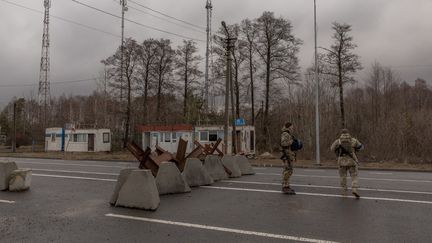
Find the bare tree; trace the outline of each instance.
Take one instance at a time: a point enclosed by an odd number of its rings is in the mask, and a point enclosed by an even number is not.
[[[202,76],[202,71],[198,69],[199,61],[203,59],[197,54],[198,49],[195,42],[188,40],[184,40],[182,46],[178,46],[176,52],[177,56],[176,61],[176,73],[182,81],[184,86],[183,99],[184,97],[183,106],[183,115],[187,123],[189,121],[188,108],[189,98],[195,87],[194,86],[198,83],[198,79]]]
[[[154,74],[157,81],[157,92],[156,90],[157,101],[156,120],[160,122],[161,120],[162,104],[162,100],[163,90],[166,85],[166,81],[172,76],[173,67],[173,63],[175,56],[175,52],[171,46],[171,41],[168,39],[162,39],[157,42],[157,54],[155,64],[155,72]]]
[[[351,25],[334,22],[332,28],[334,31],[332,38],[334,41],[333,45],[330,46],[330,49],[325,49],[327,52],[327,56],[326,61],[331,67],[330,74],[337,77],[337,85],[339,89],[340,110],[341,122],[341,127],[346,127],[345,117],[344,100],[344,85],[348,83],[353,83],[356,81],[352,75],[362,68],[361,64],[359,60],[359,56],[353,53],[353,51],[357,46],[353,41],[353,37],[348,34],[351,30]]]
[[[246,19],[241,22],[241,30],[242,36],[245,40],[246,44],[244,50],[244,55],[246,58],[248,66],[248,74],[250,82],[249,88],[251,97],[250,104],[251,102],[251,121],[252,125],[255,125],[255,92],[254,77],[256,70],[256,62],[254,58],[256,52],[256,48],[255,44],[257,36],[257,32],[255,28],[254,24],[250,19]]]
[[[256,21],[255,26],[258,34],[257,45],[257,51],[264,65],[265,69],[263,70],[265,78],[265,92],[264,96],[265,102],[263,121],[264,126],[263,131],[268,149],[272,152],[269,120],[270,100],[271,89],[274,83],[278,80],[283,80],[289,83],[293,83],[297,81],[299,77],[299,72],[298,59],[297,55],[301,41],[292,34],[292,26],[290,22],[282,17],[276,18],[272,12],[264,12]]]

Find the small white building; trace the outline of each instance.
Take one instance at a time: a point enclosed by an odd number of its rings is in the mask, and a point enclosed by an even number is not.
[[[45,151],[55,151],[78,152],[102,152],[111,151],[111,134],[110,129],[75,129],[53,128],[47,128],[45,135]]]
[[[189,142],[186,153],[190,153],[195,148],[194,141],[197,141],[203,145],[215,143],[219,138],[223,140],[224,138],[224,126],[213,125],[201,126],[194,126],[186,124],[181,124],[177,125],[154,125],[140,126],[139,130],[142,134],[142,148],[150,147],[153,151],[156,145],[158,145],[169,152],[174,153],[177,151],[178,143],[178,138],[181,138]],[[243,125],[243,126],[236,126],[237,134],[237,153],[240,154],[251,155],[255,154],[255,130],[254,126]],[[232,154],[232,127],[229,127],[228,146],[228,154]],[[219,149],[223,151],[223,142],[219,145]]]

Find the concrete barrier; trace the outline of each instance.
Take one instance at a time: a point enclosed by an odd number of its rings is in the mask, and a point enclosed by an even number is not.
[[[156,210],[160,203],[160,199],[155,180],[150,170],[133,170],[129,172],[126,180],[121,187],[118,194],[118,198],[116,201],[115,206],[120,206],[125,207],[142,209],[149,210]]]
[[[204,167],[200,159],[194,158],[190,158],[186,160],[186,163],[183,171],[182,174],[189,186],[192,187],[206,185],[210,185],[215,182],[214,181],[210,175]]]
[[[12,162],[0,161],[0,191],[4,190],[8,190],[9,186],[9,182],[10,176],[14,170],[17,170],[18,168],[15,162]]]
[[[9,183],[9,191],[24,191],[29,189],[31,184],[32,174],[32,170],[30,169],[16,169],[18,170],[14,170],[10,176]]]
[[[190,192],[191,190],[189,186],[185,180],[174,162],[162,162],[159,167],[159,169],[156,178],[156,184],[160,195],[167,194],[181,193]]]
[[[241,155],[237,155],[236,158],[237,163],[240,169],[242,175],[251,175],[255,174],[255,172],[252,167],[249,161],[246,157]]]
[[[231,178],[236,178],[241,176],[242,174],[240,169],[237,163],[237,159],[236,156],[228,155],[224,155],[222,158],[222,164],[232,172],[231,175],[228,176]]]
[[[220,157],[216,155],[207,155],[205,159],[204,166],[205,170],[209,173],[213,180],[216,181],[228,179],[228,175],[225,171],[221,161]]]
[[[122,187],[128,178],[131,172],[132,171],[137,169],[135,168],[125,168],[121,170],[119,175],[115,186],[114,191],[111,197],[110,202],[111,205],[115,205],[118,198],[119,192]]]

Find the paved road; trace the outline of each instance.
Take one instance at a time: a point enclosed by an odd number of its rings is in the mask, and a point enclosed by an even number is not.
[[[281,168],[255,168],[257,174],[220,182],[208,187],[193,188],[192,193],[162,196],[159,209],[154,212],[111,207],[108,202],[114,187],[117,175],[122,167],[136,167],[136,163],[126,163],[95,161],[74,161],[31,159],[14,159],[20,167],[32,168],[34,176],[31,190],[23,193],[0,192],[0,242],[269,242],[432,242],[432,173],[377,171],[360,171],[360,182],[362,199],[344,198],[339,195],[337,170],[327,169],[296,169],[292,182],[298,194],[293,197],[279,193]]]

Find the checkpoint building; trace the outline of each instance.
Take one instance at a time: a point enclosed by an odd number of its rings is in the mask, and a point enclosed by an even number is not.
[[[47,128],[45,134],[45,151],[55,151],[78,152],[106,152],[111,151],[111,134],[110,129],[76,129],[54,128]]]
[[[178,124],[176,125],[143,125],[138,127],[139,132],[142,134],[142,148],[150,147],[153,151],[157,145],[169,152],[174,153],[177,151],[179,137],[188,142],[186,153],[190,153],[195,148],[194,141],[197,141],[203,145],[215,143],[220,138],[223,142],[224,136],[224,125],[209,125],[195,126],[187,124]],[[256,141],[255,134],[255,127],[248,125],[236,126],[236,136],[237,140],[236,145],[238,154],[253,155],[255,154],[255,145]],[[233,128],[230,126],[228,130],[228,148],[227,153],[232,154],[232,134]],[[218,148],[223,151],[223,143]]]

